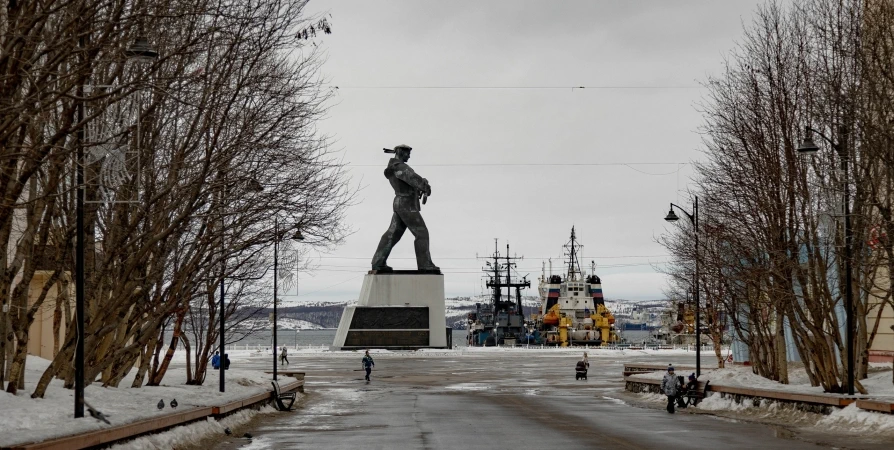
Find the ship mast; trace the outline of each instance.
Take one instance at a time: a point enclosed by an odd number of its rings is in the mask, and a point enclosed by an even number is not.
[[[522,260],[524,257],[509,257],[509,246],[507,243],[505,256],[500,255],[496,238],[495,240],[495,250],[492,256],[493,262],[488,261],[486,264],[488,266],[484,271],[489,274],[489,279],[486,283],[487,287],[493,289],[493,296],[494,312],[509,309],[509,306],[512,302],[512,288],[516,288],[516,300],[515,302],[516,310],[519,314],[523,314],[521,298],[520,292],[522,288],[530,288],[530,281],[525,277],[513,280],[511,272],[518,264],[514,261]],[[502,296],[502,288],[507,288],[507,299],[505,302],[501,300]],[[501,274],[505,271],[505,277]]]
[[[582,251],[583,246],[577,243],[575,228],[572,226],[570,241],[564,246],[565,250],[565,254],[568,258],[567,262],[568,266],[567,279],[569,281],[577,281],[582,273],[578,256]]]

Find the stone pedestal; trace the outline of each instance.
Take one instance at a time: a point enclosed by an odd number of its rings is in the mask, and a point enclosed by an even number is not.
[[[396,349],[447,348],[445,310],[444,283],[443,275],[413,271],[395,271],[382,273],[371,272],[365,276],[357,305],[345,307],[332,347],[333,350],[341,350],[375,348]]]

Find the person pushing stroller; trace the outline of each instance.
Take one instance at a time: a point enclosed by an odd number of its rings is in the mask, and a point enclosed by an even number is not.
[[[587,374],[589,366],[588,357],[586,352],[584,352],[582,359],[577,362],[575,370],[576,374],[576,380],[582,379],[587,380]]]

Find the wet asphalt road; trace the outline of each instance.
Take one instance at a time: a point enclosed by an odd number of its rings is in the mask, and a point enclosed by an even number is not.
[[[618,449],[746,449],[891,448],[889,444],[838,437],[790,427],[727,418],[686,410],[670,415],[658,403],[642,401],[641,397],[624,392],[621,371],[624,362],[694,364],[694,356],[678,355],[660,359],[630,351],[608,357],[592,356],[588,381],[575,381],[573,367],[581,353],[539,352],[475,352],[425,357],[418,355],[376,355],[376,369],[369,384],[359,370],[361,354],[290,354],[291,368],[306,371],[306,395],[294,412],[261,415],[244,429],[255,437],[251,442],[243,439],[218,443],[216,448],[277,449],[501,449],[505,448]],[[248,362],[260,369],[270,366],[268,357]]]

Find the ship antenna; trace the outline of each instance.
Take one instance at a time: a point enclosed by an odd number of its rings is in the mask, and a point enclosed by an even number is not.
[[[568,280],[576,280],[578,275],[582,274],[580,264],[578,258],[578,254],[583,247],[576,242],[576,235],[575,228],[573,225],[571,233],[571,241],[564,247],[567,249],[568,261]]]

